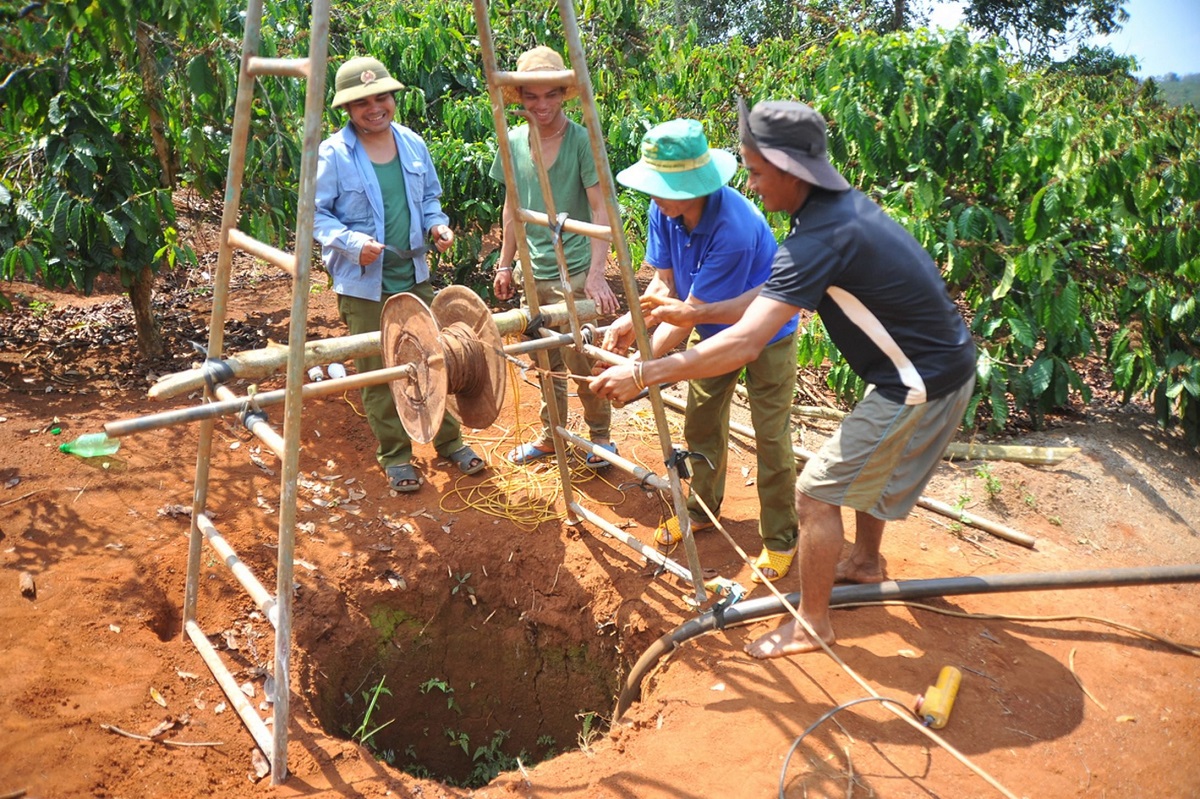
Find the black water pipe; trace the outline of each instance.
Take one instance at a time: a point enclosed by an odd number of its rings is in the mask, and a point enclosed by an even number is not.
[[[834,586],[830,606],[889,600],[914,600],[932,597],[1074,588],[1087,588],[1200,582],[1200,564],[1168,566],[963,577]],[[772,596],[740,602],[715,613],[710,610],[682,624],[653,643],[632,668],[619,697],[614,720],[618,720],[635,700],[639,699],[641,680],[661,658],[689,639],[733,625],[759,620],[789,612],[778,597]],[[798,606],[800,595],[797,591],[784,597],[790,606]]]

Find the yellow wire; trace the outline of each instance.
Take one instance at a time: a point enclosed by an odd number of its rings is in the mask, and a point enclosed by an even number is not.
[[[349,397],[347,392],[343,392],[341,397],[351,408],[356,415],[362,418],[366,418],[366,414],[360,411],[354,403]]]
[[[534,532],[543,522],[565,519],[565,510],[561,509],[562,485],[557,467],[552,458],[545,463],[538,461],[523,465],[515,464],[508,460],[506,453],[533,435],[540,434],[540,422],[522,423],[520,415],[521,403],[521,380],[513,363],[507,362],[514,410],[514,427],[497,437],[474,437],[473,443],[477,443],[485,450],[492,474],[482,482],[465,482],[465,476],[458,479],[451,488],[440,497],[439,506],[445,512],[460,512],[468,508],[510,522],[526,532]],[[620,504],[624,499],[624,490],[578,458],[572,458],[569,474],[573,488],[594,503],[610,507]],[[586,493],[581,487],[596,480],[620,492],[621,500],[606,502]]]

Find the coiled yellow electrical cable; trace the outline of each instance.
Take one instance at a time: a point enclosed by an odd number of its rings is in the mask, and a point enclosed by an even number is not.
[[[468,508],[509,522],[527,532],[533,532],[544,522],[565,519],[565,511],[561,506],[562,486],[559,471],[552,458],[523,465],[510,463],[506,453],[534,435],[540,435],[540,421],[523,423],[521,419],[521,378],[511,360],[508,365],[514,412],[513,427],[496,437],[473,437],[473,443],[480,445],[487,455],[491,474],[485,481],[468,481],[462,476],[440,497],[439,508],[452,514]],[[585,463],[583,459],[572,457],[569,474],[572,486],[595,504],[613,507],[623,501],[625,489]],[[606,502],[586,493],[582,487],[596,480],[621,494],[622,500]],[[568,429],[578,425],[578,418],[574,417],[563,425]],[[640,423],[633,426],[635,430],[642,431]]]

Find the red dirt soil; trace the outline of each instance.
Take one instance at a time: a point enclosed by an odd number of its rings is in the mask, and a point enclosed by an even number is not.
[[[0,775],[0,797],[347,796],[628,799],[777,796],[781,770],[797,737],[827,710],[867,693],[823,653],[762,662],[742,654],[743,644],[779,623],[769,620],[700,637],[681,646],[644,681],[642,698],[612,729],[555,744],[564,754],[470,790],[410,776],[375,759],[365,747],[331,735],[317,717],[331,700],[316,695],[329,667],[310,654],[341,652],[391,592],[404,590],[430,621],[439,615],[469,642],[475,635],[479,681],[498,652],[527,638],[579,642],[627,669],[656,639],[695,615],[679,580],[652,572],[639,555],[593,527],[547,519],[523,528],[502,514],[466,506],[469,486],[514,502],[525,478],[502,465],[502,456],[536,418],[539,391],[521,380],[492,428],[467,433],[494,468],[464,479],[423,444],[415,459],[427,483],[413,496],[390,493],[373,459],[374,442],[355,393],[305,405],[300,495],[288,780],[278,787],[254,776],[251,738],[224,696],[180,626],[198,437],[195,425],[129,436],[111,458],[84,460],[61,453],[57,445],[109,422],[195,403],[195,398],[151,403],[138,374],[132,340],[80,349],[56,340],[0,348]],[[1186,797],[1200,795],[1200,659],[1133,632],[1078,619],[1035,621],[1001,616],[1099,616],[1195,647],[1200,641],[1200,586],[1162,585],[997,594],[926,600],[933,609],[999,616],[969,619],[910,607],[872,607],[834,611],[838,655],[880,694],[910,704],[948,664],[963,669],[963,683],[943,738],[1017,797]],[[1036,537],[1032,551],[921,509],[889,528],[883,540],[889,576],[894,580],[1200,563],[1200,458],[1177,437],[1156,429],[1144,408],[1104,408],[1054,420],[1052,429],[1002,442],[1080,448],[1057,466],[947,461],[925,494]],[[1005,794],[873,701],[840,712],[805,738],[788,762],[786,797],[985,797]],[[216,424],[208,505],[218,528],[267,585],[273,587],[280,464],[231,418]],[[207,549],[199,599],[200,623],[259,702],[273,647],[272,631]],[[582,483],[583,503],[649,542],[664,506],[612,474]],[[734,437],[724,523],[739,547],[757,554],[753,442]],[[230,318],[274,341],[285,341],[289,300],[284,282],[249,281],[234,291]],[[614,436],[623,454],[661,473],[659,447],[643,406],[624,409]],[[0,340],[15,323],[104,302],[17,285],[24,307],[0,319]],[[697,540],[703,567],[751,587],[750,570],[720,533],[703,533]],[[307,334],[312,338],[342,334],[330,291],[313,293]],[[181,723],[161,738],[221,745],[178,747],[121,736],[105,726],[143,735],[168,718]],[[798,418],[800,444],[816,450],[832,423]],[[208,302],[200,296],[172,310],[203,330]],[[543,691],[540,704],[576,706],[570,688]],[[394,685],[393,710],[423,699],[411,686]],[[17,581],[23,571],[36,581],[36,597],[23,596]],[[794,573],[779,584],[784,592],[798,589]]]

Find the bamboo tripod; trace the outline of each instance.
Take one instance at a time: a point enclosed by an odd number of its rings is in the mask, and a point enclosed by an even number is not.
[[[554,231],[555,251],[569,318],[571,347],[594,358],[611,361],[612,355],[585,341],[574,303],[560,236],[563,229],[610,241],[616,255],[641,357],[651,358],[650,342],[637,298],[639,293],[624,232],[587,64],[572,0],[557,0],[568,48],[571,70],[517,73],[499,70],[486,0],[474,0],[474,12],[505,179],[507,203],[513,212],[518,254],[523,266],[524,293],[535,318],[539,310],[525,229],[528,224],[543,225]],[[568,86],[576,88],[611,227],[587,224],[570,225],[570,221],[557,214],[536,125],[529,123],[530,146],[547,212],[533,212],[520,206],[502,88],[521,85]],[[634,539],[576,501],[565,448],[570,443],[627,470],[630,463],[566,431],[553,397],[553,380],[542,379],[542,391],[554,434],[554,447],[568,513],[569,525],[584,519],[627,544],[634,545]],[[687,579],[691,580],[697,607],[705,601],[704,580],[688,517],[676,455],[659,387],[650,386],[649,395],[675,512],[680,522],[688,565]],[[534,355],[543,376],[549,372],[547,354],[540,350]]]

